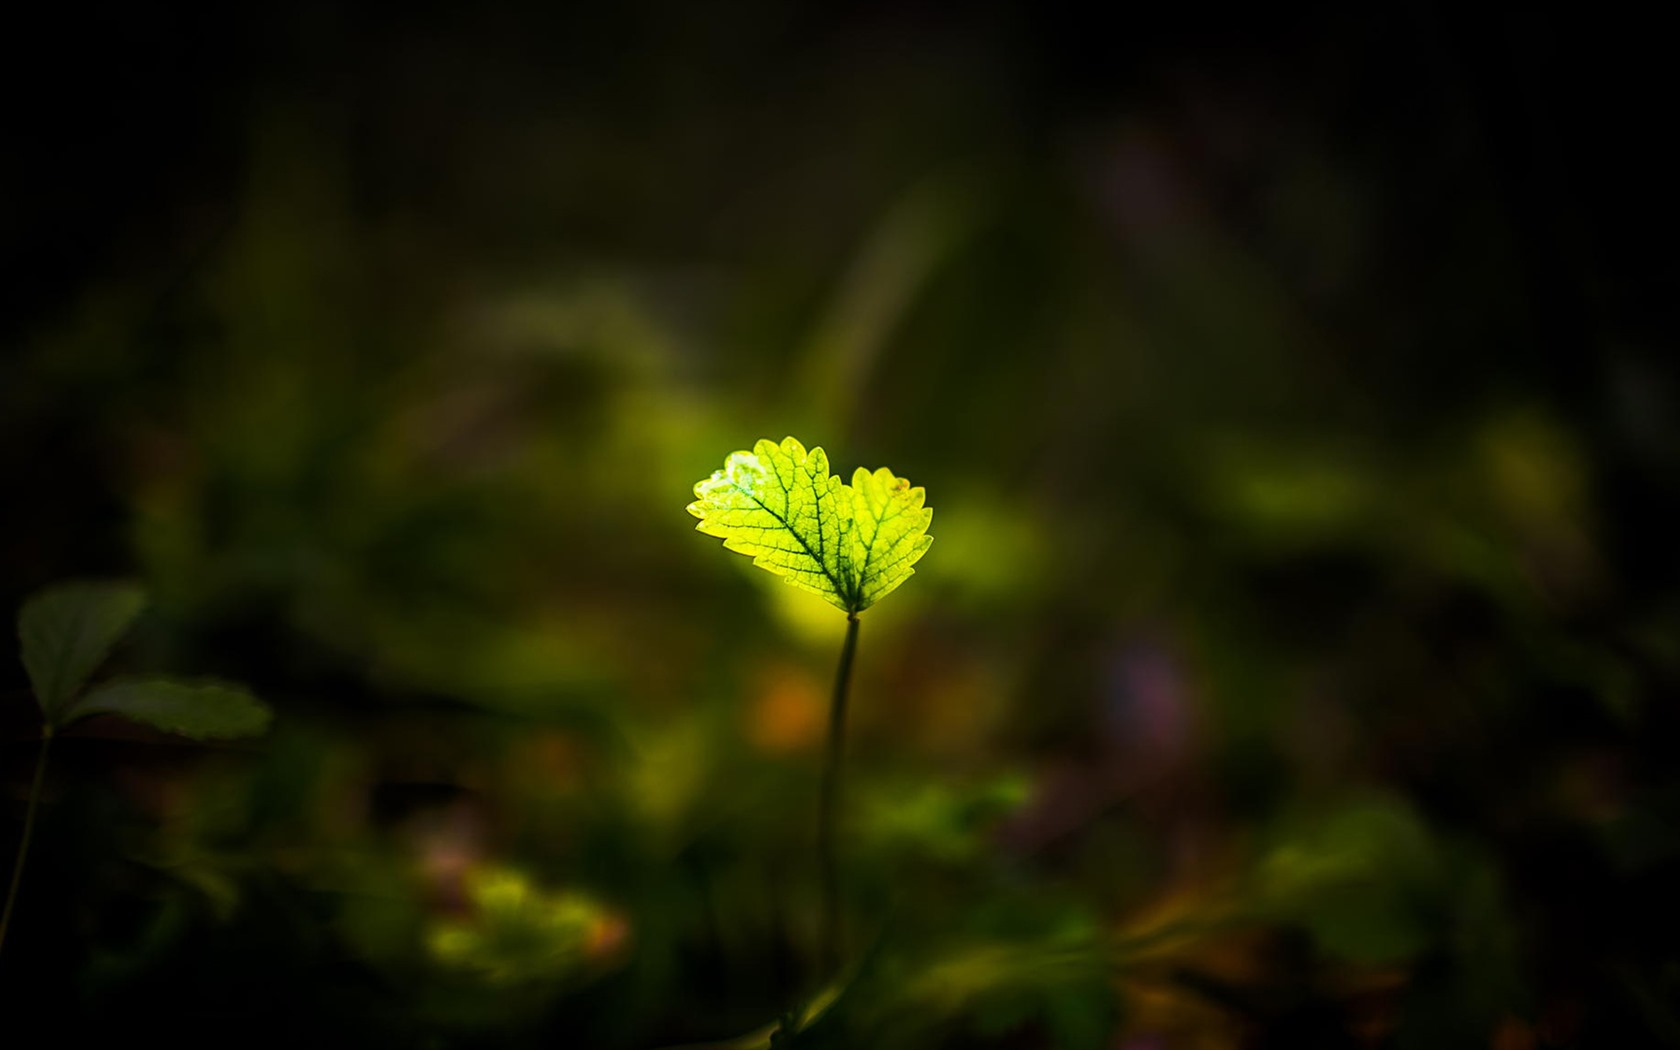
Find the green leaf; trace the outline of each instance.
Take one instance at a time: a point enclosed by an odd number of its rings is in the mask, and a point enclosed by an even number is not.
[[[924,506],[925,489],[910,487],[909,482],[883,467],[871,473],[859,467],[854,473],[852,484],[854,527],[851,548],[855,600],[854,611],[868,608],[914,573],[913,564],[921,558],[933,541],[927,533],[933,510]]]
[[[115,714],[161,730],[194,739],[227,739],[256,736],[265,732],[272,718],[271,709],[242,686],[212,681],[192,682],[166,678],[118,678],[92,689],[65,714],[64,723],[99,714]]]
[[[753,557],[755,564],[823,598],[849,614],[865,610],[914,574],[913,566],[933,541],[927,533],[933,510],[924,506],[925,491],[884,468],[872,472],[858,468],[849,486],[829,473],[828,458],[820,447],[807,451],[798,440],[788,436],[779,444],[764,438],[752,450],[730,453],[723,468],[695,486],[696,501],[687,508],[699,520],[698,531],[723,539],[726,548]]]
[[[39,705],[49,724],[59,725],[59,716],[128,628],[146,603],[143,590],[131,584],[112,582],[74,582],[56,585],[39,592],[26,601],[18,614],[18,632],[22,659]]]

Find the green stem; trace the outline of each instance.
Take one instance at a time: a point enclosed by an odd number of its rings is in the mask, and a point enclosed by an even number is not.
[[[859,631],[857,613],[848,613],[848,626],[836,674],[829,721],[826,751],[821,784],[818,832],[818,848],[821,877],[822,915],[819,936],[819,963],[825,977],[838,972],[841,953],[839,940],[840,912],[840,889],[835,834],[835,822],[840,793],[845,715],[851,672]]]
[[[52,729],[50,725],[43,728],[30,794],[28,799],[25,822],[5,902],[4,911],[0,916],[0,951],[3,949],[32,839],[37,810],[43,786],[49,747],[52,737]]]

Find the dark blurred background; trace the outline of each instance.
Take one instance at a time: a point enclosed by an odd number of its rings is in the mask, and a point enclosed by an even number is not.
[[[472,5],[59,5],[7,17],[0,298],[0,598],[73,577],[136,577],[153,601],[110,667],[240,679],[277,708],[274,730],[254,745],[203,747],[91,720],[57,743],[20,911],[0,962],[0,1043],[23,1048],[160,1034],[182,1044],[648,1048],[696,1043],[758,1048],[816,985],[815,771],[843,617],[692,531],[690,486],[757,438],[794,434],[850,469],[886,465],[928,490],[936,542],[912,581],[863,617],[843,831],[851,978],[824,1022],[790,1045],[1008,1048],[1680,1046],[1680,949],[1667,910],[1680,870],[1677,289],[1671,45],[1655,26],[1613,8],[1464,12],[1457,5],[1116,7],[1097,19],[1069,5],[542,4],[510,0]],[[39,723],[19,663],[0,660],[5,860],[20,830]]]

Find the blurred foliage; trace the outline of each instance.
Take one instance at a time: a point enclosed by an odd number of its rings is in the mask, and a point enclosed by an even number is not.
[[[444,966],[472,974],[493,985],[552,982],[577,976],[589,965],[616,953],[623,938],[623,922],[590,898],[575,894],[544,894],[516,872],[480,871],[468,878],[468,917],[435,923],[428,932],[427,945],[433,957]]]
[[[181,669],[248,682],[277,712],[261,743],[189,748],[98,718],[61,734],[0,994],[57,1020],[66,1045],[159,1036],[183,1043],[464,1047],[1501,1047],[1680,1045],[1680,939],[1665,918],[1679,868],[1680,412],[1659,208],[1674,180],[1654,154],[1665,63],[1608,14],[1501,21],[1396,9],[1240,16],[1137,9],[1125,33],[1097,32],[1058,9],[745,4],[505,5],[384,15],[324,4],[199,12],[37,11],[77,61],[12,93],[22,145],[7,181],[0,455],[9,495],[0,566],[7,608],[56,579],[136,575],[152,597],[108,665],[137,677]],[[842,841],[850,970],[826,989],[816,971],[815,781],[842,617],[691,531],[691,484],[756,435],[817,434],[848,463],[889,463],[935,495],[939,539],[902,592],[868,613],[857,654]],[[20,661],[0,673],[7,831],[20,826],[38,720]],[[1616,70],[1584,84],[1570,42]]]

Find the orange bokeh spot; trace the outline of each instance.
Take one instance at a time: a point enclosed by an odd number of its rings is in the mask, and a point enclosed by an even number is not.
[[[747,734],[752,744],[760,750],[775,754],[785,754],[813,748],[822,736],[825,713],[825,701],[822,688],[809,674],[796,667],[781,665],[770,668],[762,677],[759,688],[748,711]]]

